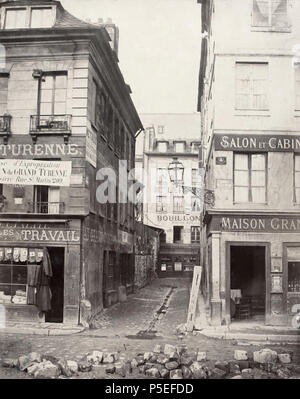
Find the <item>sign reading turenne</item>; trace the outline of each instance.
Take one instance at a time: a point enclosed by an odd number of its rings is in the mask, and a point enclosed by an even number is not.
[[[230,135],[215,134],[215,150],[224,151],[241,151],[282,152],[300,152],[300,136],[293,136],[273,135],[275,136],[267,135]]]

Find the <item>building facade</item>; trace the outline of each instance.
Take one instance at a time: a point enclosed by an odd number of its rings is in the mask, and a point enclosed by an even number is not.
[[[157,268],[158,277],[177,276],[186,276],[192,274],[194,266],[199,264],[200,236],[200,221],[201,205],[200,200],[189,192],[185,192],[182,188],[171,182],[168,171],[169,164],[176,158],[181,162],[184,168],[184,185],[197,187],[202,183],[198,167],[198,156],[200,143],[199,134],[200,118],[199,114],[171,115],[140,115],[145,129],[144,134],[140,136],[140,141],[137,145],[136,170],[137,177],[140,173],[138,169],[143,168],[142,176],[138,178],[145,186],[143,193],[143,219],[145,224],[164,230],[160,235],[160,249]],[[190,135],[186,134],[189,130]]]
[[[300,36],[300,2],[292,0],[265,1],[255,0],[216,0],[208,1],[197,0],[202,6],[202,51],[199,86],[199,109],[202,115],[203,162],[206,169],[205,183],[207,188],[215,191],[215,208],[205,207],[201,240],[203,247],[202,261],[205,266],[203,282],[203,291],[211,310],[212,323],[217,325],[230,323],[241,318],[249,318],[270,325],[290,325],[300,301],[300,117],[299,89],[300,63],[298,44]]]
[[[118,188],[120,160],[126,160],[125,172],[134,167],[135,147],[135,134],[142,126],[131,99],[129,90],[119,69],[117,55],[111,47],[105,26],[95,26],[79,20],[68,13],[58,1],[31,0],[1,2],[1,51],[3,56],[0,74],[1,95],[0,112],[1,131],[0,136],[0,195],[0,303],[5,305],[8,320],[12,319],[70,323],[87,322],[81,318],[83,314],[90,316],[118,300],[120,288],[130,291],[134,283],[134,213],[133,204],[122,201]],[[106,176],[101,168],[109,168],[117,177],[109,186],[110,193],[115,193],[116,201],[109,203],[101,200],[99,190]],[[39,273],[48,258],[52,268],[47,275],[47,282],[36,281],[35,274]],[[49,302],[48,306],[41,304],[38,295]]]

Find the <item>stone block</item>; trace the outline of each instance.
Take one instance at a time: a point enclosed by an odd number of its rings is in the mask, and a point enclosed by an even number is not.
[[[183,374],[181,370],[179,369],[174,369],[176,370],[171,370],[170,373],[170,379],[183,379]]]
[[[220,369],[215,367],[215,368],[212,369],[210,373],[210,378],[213,379],[221,379],[225,378],[226,374],[227,375],[226,371]]]
[[[87,355],[87,361],[92,364],[100,364],[103,360],[103,358],[104,356],[102,351],[93,351]]]
[[[196,360],[199,362],[208,360],[207,359],[207,355],[206,352],[199,352],[198,351],[197,356]]]
[[[278,354],[278,359],[280,363],[285,364],[290,364],[292,360],[291,357],[292,356],[288,353],[284,354]]]
[[[146,375],[154,378],[158,378],[160,377],[160,373],[158,369],[156,368],[151,368],[145,371],[145,373]]]
[[[240,360],[248,360],[248,355],[247,351],[241,350],[235,350],[234,353],[234,359],[239,361]]]
[[[169,355],[175,352],[176,352],[176,347],[172,345],[168,344],[166,344],[164,348],[164,353],[165,355]]]
[[[253,358],[254,362],[260,363],[260,364],[276,362],[278,357],[277,352],[270,349],[263,349],[259,351],[255,351],[253,354]]]
[[[182,373],[183,377],[183,379],[190,379],[192,377],[192,373],[190,369],[189,368],[189,367],[182,365],[184,366],[181,366]]]
[[[179,363],[175,361],[170,361],[172,362],[168,362],[165,364],[165,368],[169,370],[173,370],[178,368],[179,367]]]

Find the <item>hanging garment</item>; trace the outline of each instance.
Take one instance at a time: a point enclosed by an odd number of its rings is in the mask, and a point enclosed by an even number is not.
[[[52,298],[51,291],[49,285],[49,279],[50,278],[45,275],[43,270],[42,269],[40,274],[41,276],[39,284],[37,287],[36,300],[36,304],[39,310],[43,312],[47,312],[51,310],[51,296]]]
[[[38,263],[42,261],[43,259],[43,250],[41,249],[36,249],[35,252],[36,258],[36,262]]]
[[[4,259],[4,248],[0,248],[0,261],[1,263]]]
[[[42,265],[28,265],[27,268],[27,283],[28,285],[36,288],[39,282],[39,278],[41,270]]]
[[[5,248],[5,261],[11,261],[12,259],[12,248]]]
[[[35,249],[29,249],[29,254],[28,259],[29,263],[35,263],[36,261],[36,253]]]
[[[51,277],[53,276],[52,271],[52,267],[50,258],[48,250],[45,246],[43,250],[44,254],[42,263],[43,267],[43,270],[46,276]]]
[[[28,249],[26,248],[20,248],[20,262],[26,262],[28,259]]]
[[[14,248],[13,251],[13,260],[16,264],[17,263],[20,261],[20,248]]]
[[[36,287],[28,286],[27,293],[27,304],[30,305],[35,305],[37,304],[36,297],[37,288]]]

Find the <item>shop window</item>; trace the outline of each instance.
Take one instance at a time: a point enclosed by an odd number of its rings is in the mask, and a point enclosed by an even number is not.
[[[0,73],[0,115],[1,117],[6,113],[7,109],[7,102],[8,90],[9,74],[5,73]],[[5,119],[4,117],[2,121],[0,118],[0,131],[5,131]]]
[[[182,243],[183,239],[183,226],[173,226],[173,242],[176,243]]]
[[[300,155],[295,155],[294,158],[294,191],[295,201],[296,203],[300,203]]]
[[[6,9],[5,22],[5,29],[18,29],[25,28],[26,26],[26,20],[27,12],[26,8],[16,8],[12,9]]]
[[[43,259],[43,250],[39,249],[34,249],[10,247],[0,247],[0,303],[12,303],[21,305],[32,304],[36,304],[35,300],[36,286],[37,288],[40,265]]]
[[[37,213],[58,214],[63,212],[63,204],[60,200],[60,187],[40,186],[35,186],[34,197],[34,208],[33,212]]]
[[[167,203],[167,198],[164,196],[157,196],[156,199],[156,212],[161,213],[166,212],[167,210],[167,206],[166,201]]]
[[[199,185],[199,173],[198,169],[192,169],[192,187],[198,187]]]
[[[291,292],[296,292],[300,293],[300,247],[289,247],[287,248],[288,270],[288,291]]]
[[[198,226],[192,226],[191,229],[191,243],[200,243],[200,227]]]
[[[174,265],[174,271],[177,272],[181,272],[182,270],[182,262],[175,262]]]
[[[298,111],[300,111],[300,64],[295,64],[295,109]]]
[[[268,63],[244,63],[238,62],[236,65],[236,110],[268,110]]]
[[[267,159],[266,154],[234,154],[234,203],[266,203],[267,199],[266,191],[267,177]]]
[[[51,27],[53,24],[53,11],[51,7],[47,8],[43,7],[45,8],[32,8],[31,10],[30,27],[33,28],[44,28]]]
[[[252,24],[254,27],[258,27],[278,29],[285,29],[289,27],[288,15],[287,0],[253,0]]]
[[[54,72],[52,73],[44,73],[41,83],[40,102],[40,115],[65,115],[66,113],[67,82],[67,72]]]

